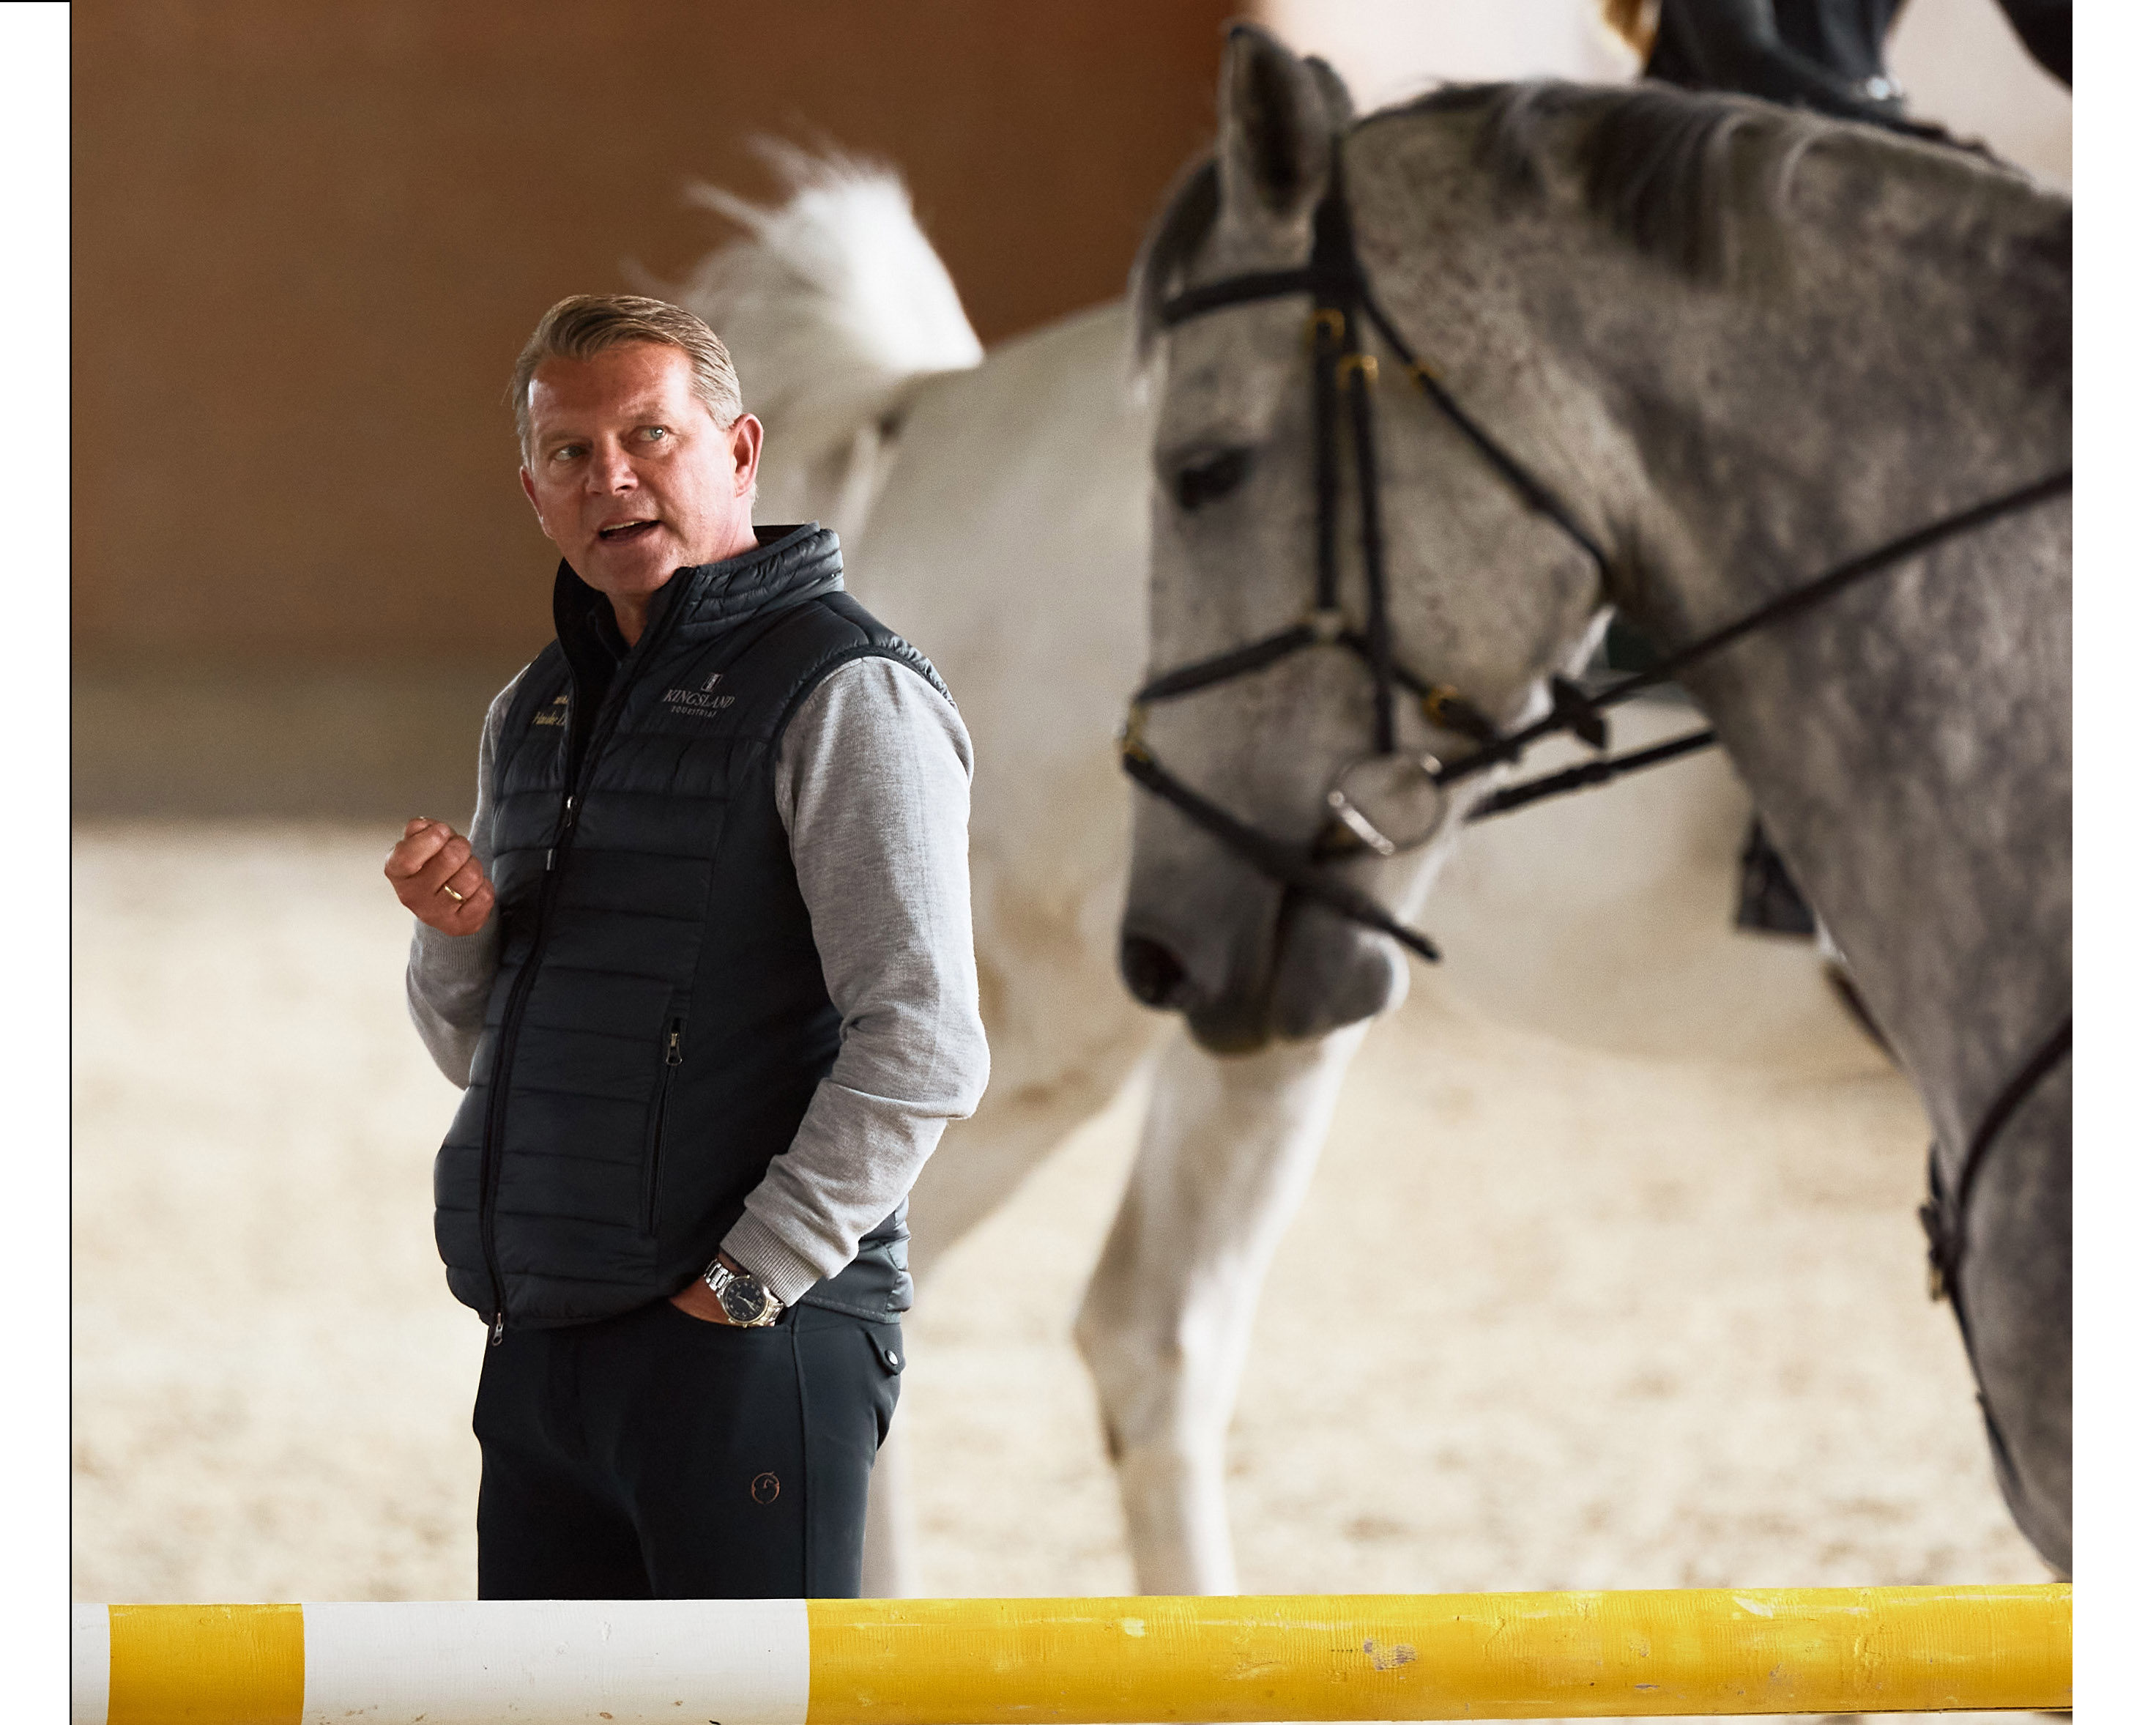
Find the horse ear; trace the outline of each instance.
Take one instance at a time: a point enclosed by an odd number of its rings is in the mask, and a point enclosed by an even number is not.
[[[1317,56],[1305,56],[1302,63],[1317,85],[1327,110],[1331,128],[1336,136],[1353,126],[1356,115],[1355,100],[1342,77],[1327,60]]]
[[[1327,83],[1338,84],[1327,67],[1321,75],[1268,32],[1253,25],[1238,25],[1230,33],[1222,66],[1219,151],[1224,205],[1232,218],[1255,220],[1265,226],[1306,221],[1328,183],[1335,127]]]

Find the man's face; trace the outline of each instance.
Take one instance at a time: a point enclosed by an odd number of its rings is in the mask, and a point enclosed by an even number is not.
[[[760,424],[747,414],[721,429],[692,389],[693,362],[680,348],[638,341],[613,347],[588,362],[551,357],[539,366],[529,389],[531,441],[520,478],[543,529],[580,578],[641,618],[642,602],[681,567],[720,561],[754,545],[750,504],[761,438]]]

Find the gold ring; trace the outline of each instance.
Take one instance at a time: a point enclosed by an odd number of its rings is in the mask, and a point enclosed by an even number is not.
[[[453,887],[445,883],[440,887],[439,891],[451,897],[455,901],[460,904],[466,901],[466,896],[455,891]]]

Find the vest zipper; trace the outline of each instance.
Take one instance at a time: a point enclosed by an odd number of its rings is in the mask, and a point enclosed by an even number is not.
[[[551,875],[555,870],[558,850],[566,847],[574,830],[577,796],[572,791],[565,798],[561,822],[557,829],[555,843],[547,849],[544,870]]]
[[[661,1184],[664,1133],[675,1070],[682,1064],[681,1042],[686,1019],[676,1018],[670,1021],[665,1041],[664,1062],[651,1147],[650,1169],[645,1197],[644,1232],[655,1233],[658,1206]]]
[[[634,680],[625,661],[607,699],[601,702],[580,755],[576,749],[573,667],[567,751],[576,777],[567,790],[554,839],[548,848],[531,947],[506,1004],[492,1070],[480,1166],[480,1229],[482,1251],[494,1307],[489,1346],[499,1346],[506,1331],[506,1289],[496,1251],[494,1221],[501,1162],[501,1140],[506,1109],[509,1068],[525,1004],[537,978],[567,851],[574,836],[580,798],[602,752],[605,735],[626,701]],[[649,629],[630,655],[640,665],[654,659],[682,608],[675,603],[657,629]]]
[[[496,1252],[495,1233],[495,1210],[499,1175],[501,1131],[506,1108],[509,1057],[526,999],[537,977],[549,920],[560,877],[557,869],[557,855],[566,850],[574,831],[577,798],[573,792],[566,795],[553,843],[548,849],[532,947],[506,1003],[492,1077],[481,1158],[480,1225],[483,1255],[495,1308],[489,1346],[499,1346],[506,1331],[506,1291]]]

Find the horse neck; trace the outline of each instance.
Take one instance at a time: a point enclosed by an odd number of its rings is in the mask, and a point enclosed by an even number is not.
[[[1596,321],[1579,357],[1593,366],[1596,407],[1633,469],[1612,509],[1626,562],[1613,598],[1666,639],[1687,639],[1838,562],[1956,511],[2066,468],[2071,461],[2069,211],[2066,204],[1986,164],[1853,129],[1817,146],[1796,167],[1784,219],[1752,222],[1737,282],[1717,286],[1684,279],[1635,251],[1622,257],[1591,300]]]
[[[1786,272],[1774,286],[1621,294],[1592,351],[1613,356],[1599,399],[1636,473],[1615,514],[1631,530],[1619,602],[1666,646],[1677,646],[1844,560],[2070,465],[2064,209],[1997,174],[1910,146],[1861,139],[1821,148],[1798,170],[1779,241]],[[2062,503],[1946,544],[1732,649],[1687,679],[1950,1143],[1957,1141],[2065,1009],[2070,983],[2069,558]],[[1632,281],[1650,285],[1648,259],[1633,259]]]
[[[1492,222],[1471,172],[1419,178],[1450,187],[1450,204],[1424,215],[1430,243],[1414,321],[1454,363],[1461,394],[1509,408],[1502,434],[1618,553],[1615,602],[1666,648],[1677,647],[1839,562],[2068,465],[2066,208],[1996,171],[1899,141],[1840,132],[1817,144],[1794,172],[1783,219],[1743,237],[1774,247],[1763,285],[1691,280],[1584,213],[1576,169],[1533,209]],[[2066,556],[2057,505],[1933,552],[1730,650],[1688,679],[1942,1130],[1954,1140],[2063,1009],[2069,922]]]

